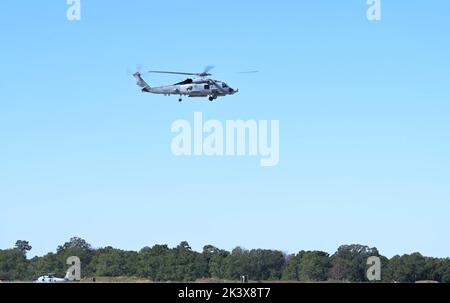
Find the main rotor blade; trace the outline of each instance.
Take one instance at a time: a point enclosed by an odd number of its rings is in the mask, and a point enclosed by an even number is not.
[[[195,73],[190,73],[178,72],[162,71],[148,71],[148,73],[152,73],[169,74],[173,74],[184,75],[195,76],[199,74]]]
[[[203,73],[206,74],[210,72],[211,70],[215,68],[215,66],[206,66]]]
[[[250,74],[257,73],[260,71],[244,71],[240,72],[237,72],[237,74]]]

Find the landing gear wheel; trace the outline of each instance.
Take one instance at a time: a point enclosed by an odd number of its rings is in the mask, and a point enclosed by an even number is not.
[[[209,101],[212,101],[210,102],[214,101],[215,98],[213,97],[209,97]]]
[[[182,102],[182,99],[180,97],[178,101],[181,102]]]

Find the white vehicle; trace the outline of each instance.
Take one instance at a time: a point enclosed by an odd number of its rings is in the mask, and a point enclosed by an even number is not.
[[[68,277],[69,273],[68,272],[64,278],[56,278],[54,274],[50,274],[42,276],[41,276],[34,282],[39,283],[63,283],[68,281]]]

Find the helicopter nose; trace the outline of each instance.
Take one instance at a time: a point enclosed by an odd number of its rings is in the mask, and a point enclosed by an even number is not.
[[[230,94],[234,94],[238,92],[240,90],[234,90],[233,88],[229,88],[229,92]]]

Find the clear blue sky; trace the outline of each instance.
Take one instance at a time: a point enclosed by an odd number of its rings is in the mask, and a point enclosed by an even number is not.
[[[67,22],[65,0],[27,1],[2,0],[0,6],[0,249],[12,247],[17,239],[29,240],[33,247],[31,255],[43,255],[74,236],[81,236],[96,247],[111,245],[119,248],[136,250],[159,243],[175,245],[186,239],[196,251],[209,243],[229,250],[234,247],[279,249],[288,252],[317,249],[332,253],[339,245],[357,243],[378,247],[382,254],[389,256],[417,251],[433,256],[450,256],[450,119],[449,0],[413,1],[382,0],[382,21],[370,23],[366,18],[366,0],[338,1],[194,1],[82,1],[82,21]],[[272,168],[261,168],[257,158],[176,158],[170,153],[171,123],[176,119],[192,119],[195,111],[203,112],[205,119],[279,119],[281,128],[280,164]],[[241,90],[239,94],[211,103],[198,98],[178,104],[177,98],[141,94],[127,71],[138,63],[153,69],[200,71],[207,65],[217,65],[214,76]],[[147,77],[151,85],[178,81],[182,77]],[[235,71],[259,69],[260,74],[236,75]]]

